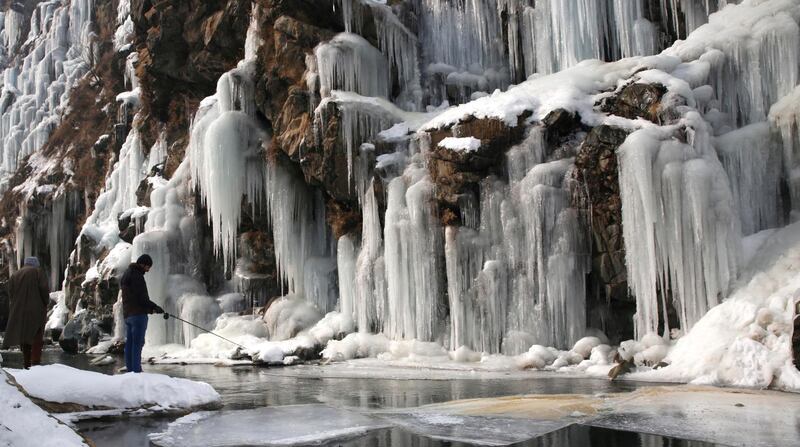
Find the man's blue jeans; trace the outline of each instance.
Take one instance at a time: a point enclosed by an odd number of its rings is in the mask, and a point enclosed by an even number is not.
[[[141,354],[145,341],[145,337],[148,321],[148,315],[136,315],[125,318],[126,332],[125,355],[126,368],[128,372],[142,372],[141,363]]]

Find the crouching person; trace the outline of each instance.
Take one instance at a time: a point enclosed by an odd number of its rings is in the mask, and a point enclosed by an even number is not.
[[[40,365],[43,342],[43,334],[46,321],[47,307],[49,300],[49,287],[47,278],[40,268],[38,258],[34,257],[28,257],[24,259],[23,267],[12,274],[8,281],[9,307],[9,316],[3,344],[4,349],[19,345],[23,354],[23,365],[26,370],[33,365]]]
[[[154,313],[165,313],[162,308],[150,300],[144,276],[150,269],[153,263],[150,255],[144,254],[138,258],[136,262],[130,265],[120,280],[120,286],[122,295],[123,313],[126,328],[125,357],[126,368],[128,372],[142,372],[141,363],[141,355],[144,343],[148,320],[148,315]]]

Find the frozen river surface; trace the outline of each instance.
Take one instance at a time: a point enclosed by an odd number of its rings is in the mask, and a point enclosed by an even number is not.
[[[218,411],[196,413],[180,418],[134,418],[123,420],[78,422],[78,429],[99,447],[156,445],[165,446],[322,445],[327,446],[458,446],[481,445],[555,446],[704,446],[719,445],[764,446],[800,445],[800,396],[784,393],[737,391],[669,386],[535,373],[499,373],[386,367],[372,360],[326,365],[308,365],[268,369],[249,366],[221,367],[210,365],[147,365],[146,371],[208,382],[222,395],[223,407]],[[99,367],[90,365],[86,356],[68,356],[56,350],[46,351],[45,360],[110,373],[117,365]],[[17,367],[18,353],[4,351],[4,366]]]

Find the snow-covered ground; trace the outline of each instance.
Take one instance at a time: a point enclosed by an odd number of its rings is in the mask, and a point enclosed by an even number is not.
[[[800,224],[796,223],[773,233],[756,253],[739,281],[738,286],[728,299],[708,312],[688,333],[674,344],[666,358],[670,366],[649,372],[632,374],[631,378],[645,380],[690,382],[694,383],[764,388],[768,387],[796,391],[800,390],[800,373],[792,362],[792,338],[794,309],[800,297]]]
[[[0,447],[88,447],[83,438],[70,428],[51,416],[46,412],[36,405],[15,386],[10,383],[8,378],[4,372],[0,371]]]

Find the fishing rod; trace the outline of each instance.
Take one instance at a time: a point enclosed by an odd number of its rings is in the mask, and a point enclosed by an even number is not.
[[[170,314],[166,312],[164,312],[162,317],[166,320],[171,317],[175,319],[188,324],[196,328],[215,336],[220,338],[241,348],[247,350],[246,347],[231,340],[213,332],[202,327],[189,321],[183,319],[175,315]]]

